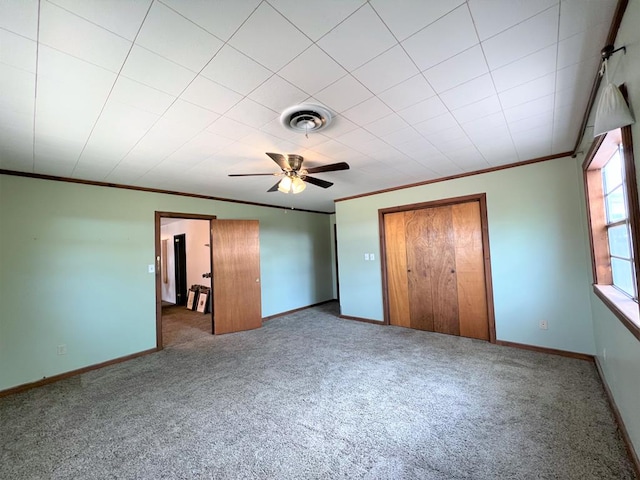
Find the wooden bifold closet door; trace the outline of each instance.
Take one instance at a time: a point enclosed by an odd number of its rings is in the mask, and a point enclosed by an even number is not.
[[[489,340],[489,328],[480,206],[478,201],[460,203],[384,214],[385,247],[387,278],[388,313],[390,324],[435,332]]]

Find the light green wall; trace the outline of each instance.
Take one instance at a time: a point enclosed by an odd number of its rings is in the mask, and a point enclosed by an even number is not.
[[[588,259],[583,237],[578,168],[573,160],[566,158],[375,195],[336,203],[341,310],[343,314],[377,320],[383,320],[378,213],[377,209],[486,192],[497,339],[501,340],[589,354],[595,352],[591,318],[588,284]],[[376,252],[376,261],[364,261],[365,252]],[[548,320],[548,330],[539,330],[539,320]]]
[[[156,340],[154,275],[147,273],[147,266],[154,263],[154,211],[212,214],[222,219],[258,219],[260,224],[262,315],[267,316],[328,300],[333,298],[330,229],[330,216],[326,215],[161,194],[0,175],[0,375],[0,390],[153,348]],[[67,355],[57,355],[58,344],[67,344]]]
[[[612,313],[596,295],[592,294],[591,299],[594,321],[594,327],[597,349],[597,355],[606,379],[635,448],[636,452],[640,452],[640,343]],[[604,354],[606,350],[606,360]]]
[[[640,455],[640,341],[628,331],[595,294],[591,293],[590,299],[592,304],[594,331],[598,360],[602,366],[606,381],[609,386],[637,454]],[[630,0],[615,43],[616,47],[627,45],[627,52],[614,54],[609,63],[610,80],[618,85],[624,83],[627,87],[630,103],[637,122],[632,127],[636,173],[640,181],[640,105],[640,29],[640,0]],[[592,141],[591,136],[585,136],[582,143],[582,149],[586,152]],[[593,125],[594,109],[588,125]],[[588,128],[587,135],[592,132]]]

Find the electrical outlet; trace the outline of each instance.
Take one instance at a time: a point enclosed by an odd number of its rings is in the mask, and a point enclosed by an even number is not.
[[[539,323],[539,328],[542,330],[547,330],[548,328],[548,322],[545,320],[541,320]]]
[[[67,348],[66,344],[62,344],[57,346],[57,354],[60,355],[66,355],[67,353]]]

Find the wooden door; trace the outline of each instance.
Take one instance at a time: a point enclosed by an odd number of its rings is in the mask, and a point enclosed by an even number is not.
[[[456,276],[455,271],[455,249],[453,236],[451,206],[444,206],[405,212],[405,227],[407,258],[407,270],[409,293],[409,308],[412,328],[459,335]]]
[[[468,202],[450,206],[452,210],[453,229],[455,240],[455,262],[460,334],[462,336],[487,340],[490,338],[489,329],[487,294],[487,289],[484,264],[484,254],[479,202]]]
[[[213,268],[212,273],[214,334],[220,334],[254,329],[262,326],[261,305],[259,234],[259,225],[257,220],[212,220],[212,238]]]
[[[385,251],[389,323],[394,325],[489,340],[489,325],[486,292],[482,231],[479,201],[460,203],[384,214]]]

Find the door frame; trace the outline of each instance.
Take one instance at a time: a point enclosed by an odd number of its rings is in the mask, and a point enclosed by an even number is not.
[[[380,249],[380,261],[382,277],[383,324],[390,325],[388,282],[386,259],[385,226],[384,215],[394,213],[472,202],[479,201],[481,230],[483,249],[487,315],[489,326],[489,343],[496,343],[495,320],[491,267],[491,262],[489,246],[488,223],[486,200],[486,193],[480,193],[431,201],[378,209],[378,214]]]
[[[209,264],[210,272],[213,272],[213,254],[211,232],[211,221],[218,217],[213,215],[172,212],[155,211],[155,262],[156,266],[155,271],[156,312],[156,350],[163,350],[162,325],[162,293],[161,258],[161,218],[176,218],[192,220],[205,220],[209,221],[209,243],[210,255]],[[211,308],[210,316],[211,314],[212,334],[214,325],[213,326],[214,319],[213,308]]]

